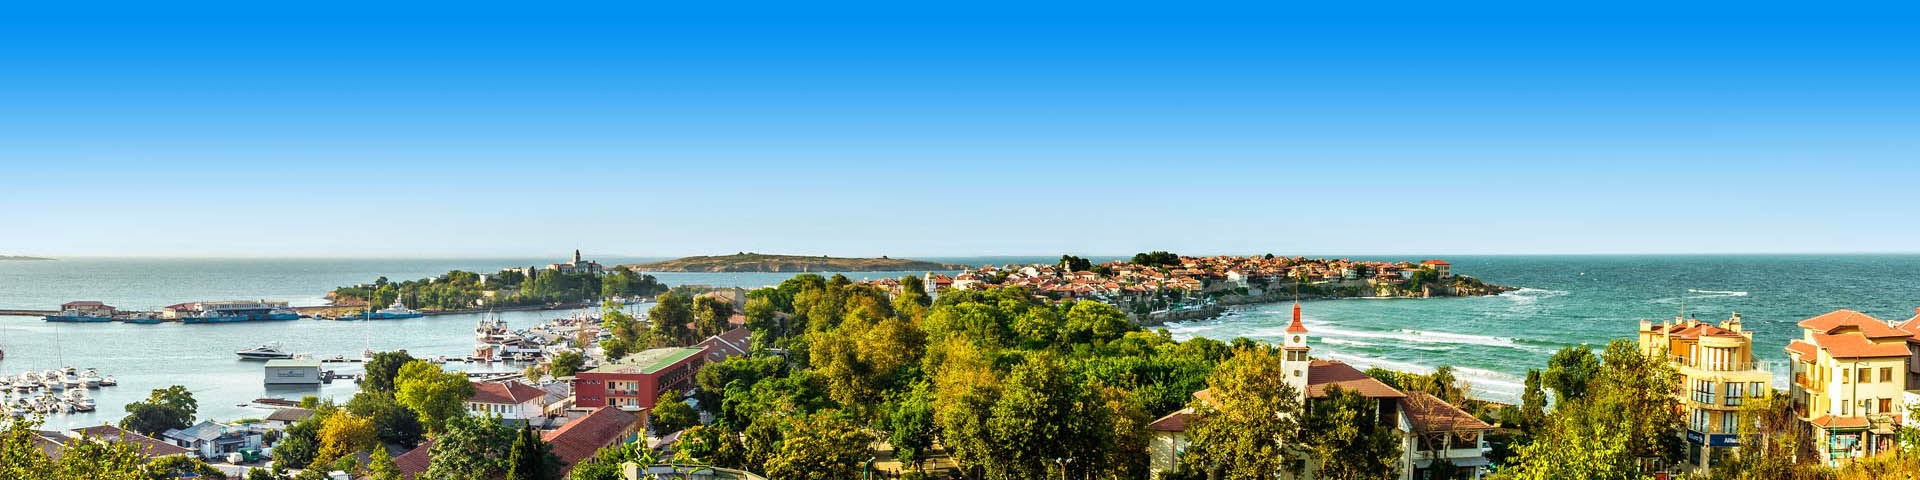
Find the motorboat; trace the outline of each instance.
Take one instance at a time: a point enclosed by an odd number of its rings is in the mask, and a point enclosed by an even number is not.
[[[79,378],[84,386],[87,388],[97,388],[101,386],[101,378],[98,374],[97,370],[93,369],[89,369],[80,374]]]
[[[110,375],[100,379],[99,384],[101,386],[116,386],[118,383],[116,378]]]
[[[80,378],[80,377],[72,373],[68,373],[63,377],[62,382],[66,388],[70,390],[81,389],[85,388],[85,383]]]
[[[237,355],[244,359],[292,359],[294,354],[284,351],[279,343],[275,342],[236,352]]]
[[[67,391],[66,398],[66,402],[71,405],[74,411],[83,412],[89,412],[94,410],[98,406],[81,388]]]

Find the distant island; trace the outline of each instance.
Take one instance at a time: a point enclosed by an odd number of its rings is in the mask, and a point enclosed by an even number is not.
[[[741,252],[736,254],[720,256],[694,256],[659,262],[622,265],[632,270],[646,272],[862,272],[885,271],[951,271],[967,269],[967,265],[941,263],[907,259],[877,258],[841,258],[822,256],[777,255]]]
[[[25,256],[0,255],[0,261],[48,261],[55,260],[52,258]]]

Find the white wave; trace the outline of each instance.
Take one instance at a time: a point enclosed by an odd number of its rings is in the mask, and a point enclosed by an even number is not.
[[[1527,287],[1522,287],[1515,290],[1504,292],[1499,295],[1505,297],[1528,298],[1541,298],[1565,295],[1571,292],[1560,290],[1543,289]]]
[[[1705,294],[1702,296],[1747,296],[1750,292],[1740,291],[1720,291],[1710,290],[1688,289],[1688,293]],[[1696,299],[1701,297],[1692,297]]]
[[[1326,338],[1321,341],[1328,344],[1366,347],[1376,347],[1380,346],[1379,344],[1336,338]]]
[[[1502,399],[1516,398],[1524,388],[1523,382],[1517,381],[1510,375],[1481,369],[1453,366],[1457,378],[1465,380],[1473,391],[1487,397]],[[1362,369],[1373,367],[1422,374],[1431,374],[1435,367],[1417,363],[1385,359],[1379,357],[1332,352],[1321,354],[1327,358],[1335,359]]]

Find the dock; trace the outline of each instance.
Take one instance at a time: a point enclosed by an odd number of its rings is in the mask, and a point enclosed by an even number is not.
[[[54,315],[59,313],[58,311],[50,310],[7,309],[0,309],[0,316],[41,316]]]

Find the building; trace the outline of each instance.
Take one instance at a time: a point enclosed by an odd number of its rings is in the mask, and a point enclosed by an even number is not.
[[[111,317],[116,313],[116,309],[99,301],[74,301],[63,304],[60,309],[62,313],[85,315],[90,316]]]
[[[590,458],[601,449],[608,446],[637,440],[645,429],[645,422],[642,417],[618,408],[601,407],[558,428],[544,433],[541,438],[551,445],[554,453],[565,464],[557,478],[565,478],[570,472],[572,467],[580,461]]]
[[[708,363],[723,361],[729,357],[745,355],[751,351],[751,332],[744,327],[736,327],[726,332],[712,336],[692,346],[706,350]]]
[[[1296,301],[1293,318],[1281,347],[1286,382],[1295,387],[1300,404],[1309,411],[1326,398],[1333,387],[1358,393],[1371,403],[1370,411],[1379,416],[1380,424],[1391,425],[1400,437],[1403,455],[1395,477],[1404,480],[1426,478],[1435,461],[1445,459],[1466,472],[1469,478],[1480,478],[1489,464],[1484,433],[1492,428],[1464,411],[1435,397],[1418,392],[1402,392],[1343,362],[1311,359],[1308,330],[1301,321],[1300,306]],[[1193,408],[1185,408],[1149,423],[1148,455],[1151,475],[1155,480],[1178,470],[1181,456],[1190,444],[1185,432],[1197,416]],[[1305,470],[1298,478],[1315,478],[1319,461],[1307,458]],[[1201,403],[1210,402],[1209,390],[1201,390],[1193,395]]]
[[[578,249],[574,251],[570,262],[549,264],[545,269],[563,273],[588,273],[597,275],[603,273],[602,267],[599,263],[592,261],[584,261]]]
[[[544,415],[547,404],[547,391],[518,381],[507,381],[478,383],[474,384],[474,394],[465,402],[466,408],[470,415],[499,417],[504,424],[520,425]]]
[[[1895,431],[1902,422],[1903,404],[1909,381],[1916,371],[1913,333],[1890,325],[1864,313],[1842,309],[1801,321],[1802,337],[1790,342],[1785,349],[1791,359],[1790,395],[1799,418],[1811,426],[1815,448],[1825,463],[1835,465],[1895,448]]]
[[[279,408],[267,416],[262,423],[268,428],[272,429],[281,430],[292,426],[292,425],[315,415],[314,411],[308,409],[298,408]]]
[[[668,390],[687,391],[693,387],[693,377],[706,362],[707,348],[657,348],[633,354],[614,363],[576,374],[574,381],[576,407],[591,408],[614,406],[629,410],[654,407],[657,397]]]
[[[305,359],[278,359],[265,362],[265,385],[317,385],[322,383],[321,374],[321,362],[317,360]]]
[[[1440,279],[1450,278],[1451,275],[1449,262],[1435,259],[1423,261],[1420,265],[1424,268],[1429,268],[1435,271]]]
[[[185,455],[191,453],[188,449],[157,439],[109,425],[102,425],[72,430],[66,435],[73,439],[86,439],[103,442],[133,444],[139,452],[150,458],[159,458],[168,456]]]
[[[1769,394],[1772,374],[1761,363],[1754,361],[1752,332],[1743,329],[1740,314],[1736,313],[1716,326],[1691,319],[1677,319],[1657,325],[1645,320],[1641,321],[1638,341],[1642,352],[1654,358],[1666,359],[1683,378],[1679,402],[1689,426],[1682,433],[1688,444],[1685,466],[1695,475],[1708,475],[1712,467],[1738,447],[1738,409],[1749,399],[1764,397]]]
[[[188,450],[202,459],[216,459],[241,450],[259,450],[262,446],[262,434],[246,428],[218,423],[208,420],[184,429],[172,429],[163,433],[163,438],[168,442]]]

